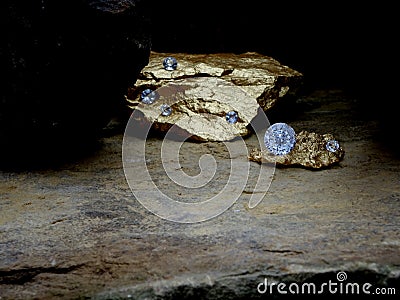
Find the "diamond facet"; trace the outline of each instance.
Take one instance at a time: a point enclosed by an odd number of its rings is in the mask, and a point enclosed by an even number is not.
[[[163,65],[165,70],[172,71],[176,69],[177,67],[177,60],[173,57],[166,57],[163,61]]]
[[[140,96],[142,103],[148,104],[152,104],[157,98],[157,92],[150,89],[146,89],[144,90],[143,90]]]
[[[328,151],[332,152],[336,152],[340,147],[339,142],[335,140],[331,140],[327,141],[327,142],[325,146]]]
[[[236,123],[238,119],[238,115],[236,111],[229,111],[226,115],[226,121],[231,124],[232,124]]]
[[[295,144],[296,140],[296,135],[294,129],[286,123],[275,123],[268,128],[265,133],[264,140],[265,145],[268,150],[272,153],[276,155],[284,155],[289,153],[293,148]]]
[[[161,113],[163,116],[167,116],[171,115],[172,111],[172,109],[169,105],[165,104],[162,104],[160,107]]]

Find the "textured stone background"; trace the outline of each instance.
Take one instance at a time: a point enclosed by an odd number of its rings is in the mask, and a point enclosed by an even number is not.
[[[230,3],[221,10],[207,1],[182,5],[175,1],[155,4],[148,1],[152,21],[153,49],[157,51],[234,52],[259,50],[304,73],[307,83],[302,94],[277,105],[268,115],[270,122],[289,122],[296,131],[332,132],[347,150],[344,159],[338,166],[318,171],[295,168],[277,169],[268,193],[259,206],[250,210],[245,207],[250,195],[245,191],[233,207],[220,216],[204,223],[184,225],[164,221],[145,210],[134,198],[125,180],[121,159],[121,143],[129,111],[122,109],[101,133],[98,140],[73,147],[76,151],[55,152],[51,157],[31,158],[30,151],[34,144],[23,144],[16,159],[2,158],[0,177],[0,299],[125,299],[193,299],[250,299],[265,298],[256,293],[257,284],[267,276],[270,280],[320,283],[335,279],[337,271],[346,271],[350,282],[370,283],[375,287],[396,287],[398,293],[400,266],[399,208],[400,204],[400,157],[396,143],[395,94],[394,78],[389,71],[395,69],[392,8],[382,5],[349,7],[338,2],[316,7],[302,3],[275,5],[262,9],[250,1],[240,7]],[[204,149],[198,144],[187,144],[188,152],[182,153],[186,168],[198,167],[195,158]],[[156,156],[161,141],[154,136],[150,141],[150,156]],[[153,164],[152,174],[159,174],[159,184],[168,184],[159,165]],[[217,157],[224,157],[224,148],[218,144],[208,144]],[[172,15],[166,9],[172,4]],[[378,23],[377,16],[385,16]]]
[[[362,113],[362,101],[345,95],[341,90],[316,90],[309,94],[282,105],[269,115],[270,120],[288,121],[297,130],[313,130],[317,132],[331,132],[336,135],[346,150],[345,158],[340,164],[331,168],[317,171],[295,168],[277,169],[269,191],[259,206],[250,210],[246,208],[250,194],[244,192],[234,206],[220,216],[203,223],[184,225],[165,221],[145,210],[134,198],[124,177],[121,159],[121,144],[125,120],[115,120],[104,133],[96,150],[74,160],[50,167],[26,170],[3,170],[0,174],[1,209],[0,214],[0,294],[3,299],[25,299],[78,298],[111,299],[132,297],[136,299],[174,299],[179,295],[188,300],[195,294],[201,299],[244,299],[257,298],[256,286],[266,276],[272,280],[321,282],[335,279],[337,271],[347,271],[349,282],[370,282],[375,287],[399,287],[399,242],[400,167],[399,160],[380,136],[379,124],[375,116]],[[182,156],[186,168],[198,168],[196,157],[207,147],[212,147],[216,157],[224,157],[224,147],[217,143],[203,144],[189,144]],[[151,172],[158,175],[158,183],[162,188],[169,183],[160,164],[151,164]],[[149,157],[157,157],[161,140],[154,136],[149,142]],[[253,184],[258,166],[255,162],[251,169],[249,185]],[[226,175],[227,170],[221,169],[221,176]],[[289,106],[292,113],[286,114]]]

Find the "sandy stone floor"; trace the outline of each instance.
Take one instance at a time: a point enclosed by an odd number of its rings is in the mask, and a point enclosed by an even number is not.
[[[96,150],[83,157],[49,168],[13,170],[9,168],[0,171],[0,299],[178,299],[250,299],[267,298],[256,289],[266,278],[270,281],[321,284],[330,280],[337,282],[337,272],[345,272],[347,279],[342,283],[371,283],[369,291],[375,294],[377,288],[386,288],[387,293],[393,292],[400,293],[400,159],[383,139],[379,122],[375,116],[363,109],[362,99],[356,99],[339,90],[317,90],[282,104],[268,114],[270,122],[288,122],[296,131],[305,130],[320,133],[332,133],[340,142],[345,151],[344,159],[338,164],[322,170],[311,170],[299,167],[276,168],[270,187],[260,204],[251,210],[247,205],[252,189],[245,189],[233,206],[215,218],[195,224],[182,224],[162,219],[145,209],[135,198],[127,183],[122,165],[121,147],[125,127],[124,120],[116,120],[99,141],[100,145]],[[217,192],[229,172],[229,168],[224,168],[226,148],[219,143],[187,143],[181,153],[183,169],[198,170],[198,156],[206,149],[212,153],[221,166],[218,179],[202,192],[202,197],[209,197]],[[162,140],[155,136],[148,139],[150,171],[160,189],[190,201],[199,197],[196,193],[179,194],[178,187],[170,184],[161,165],[155,163]],[[259,165],[251,163],[248,185],[253,186]],[[246,140],[251,146],[256,144],[255,137],[251,136]],[[327,289],[323,296],[330,297]]]

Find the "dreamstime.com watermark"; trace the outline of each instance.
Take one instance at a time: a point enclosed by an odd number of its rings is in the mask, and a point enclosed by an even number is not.
[[[302,283],[290,282],[292,283],[270,281],[266,278],[257,285],[257,292],[260,294],[267,294],[271,295],[276,294],[285,295],[289,294],[296,295],[315,295],[319,294],[356,295],[396,295],[396,288],[392,287],[375,287],[370,283],[366,282],[364,283],[360,283],[347,281],[347,274],[342,271],[336,274],[336,280],[329,280],[326,282],[318,283],[306,282]]]

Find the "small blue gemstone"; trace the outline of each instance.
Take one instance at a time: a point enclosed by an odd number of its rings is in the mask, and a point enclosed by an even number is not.
[[[166,57],[163,61],[163,66],[165,70],[171,71],[176,70],[177,66],[177,60],[173,57]]]
[[[231,111],[226,114],[226,121],[230,123],[231,124],[233,124],[237,122],[238,120],[238,116],[237,112],[233,111]]]
[[[146,89],[144,90],[143,90],[140,96],[142,103],[148,104],[152,104],[157,98],[157,92],[150,89]]]
[[[160,107],[161,113],[163,116],[167,116],[171,115],[172,111],[172,109],[169,105],[165,104],[162,104]]]
[[[326,149],[331,152],[336,152],[340,147],[340,146],[338,142],[339,141],[334,140],[330,140],[328,141],[327,141],[326,145]]]

